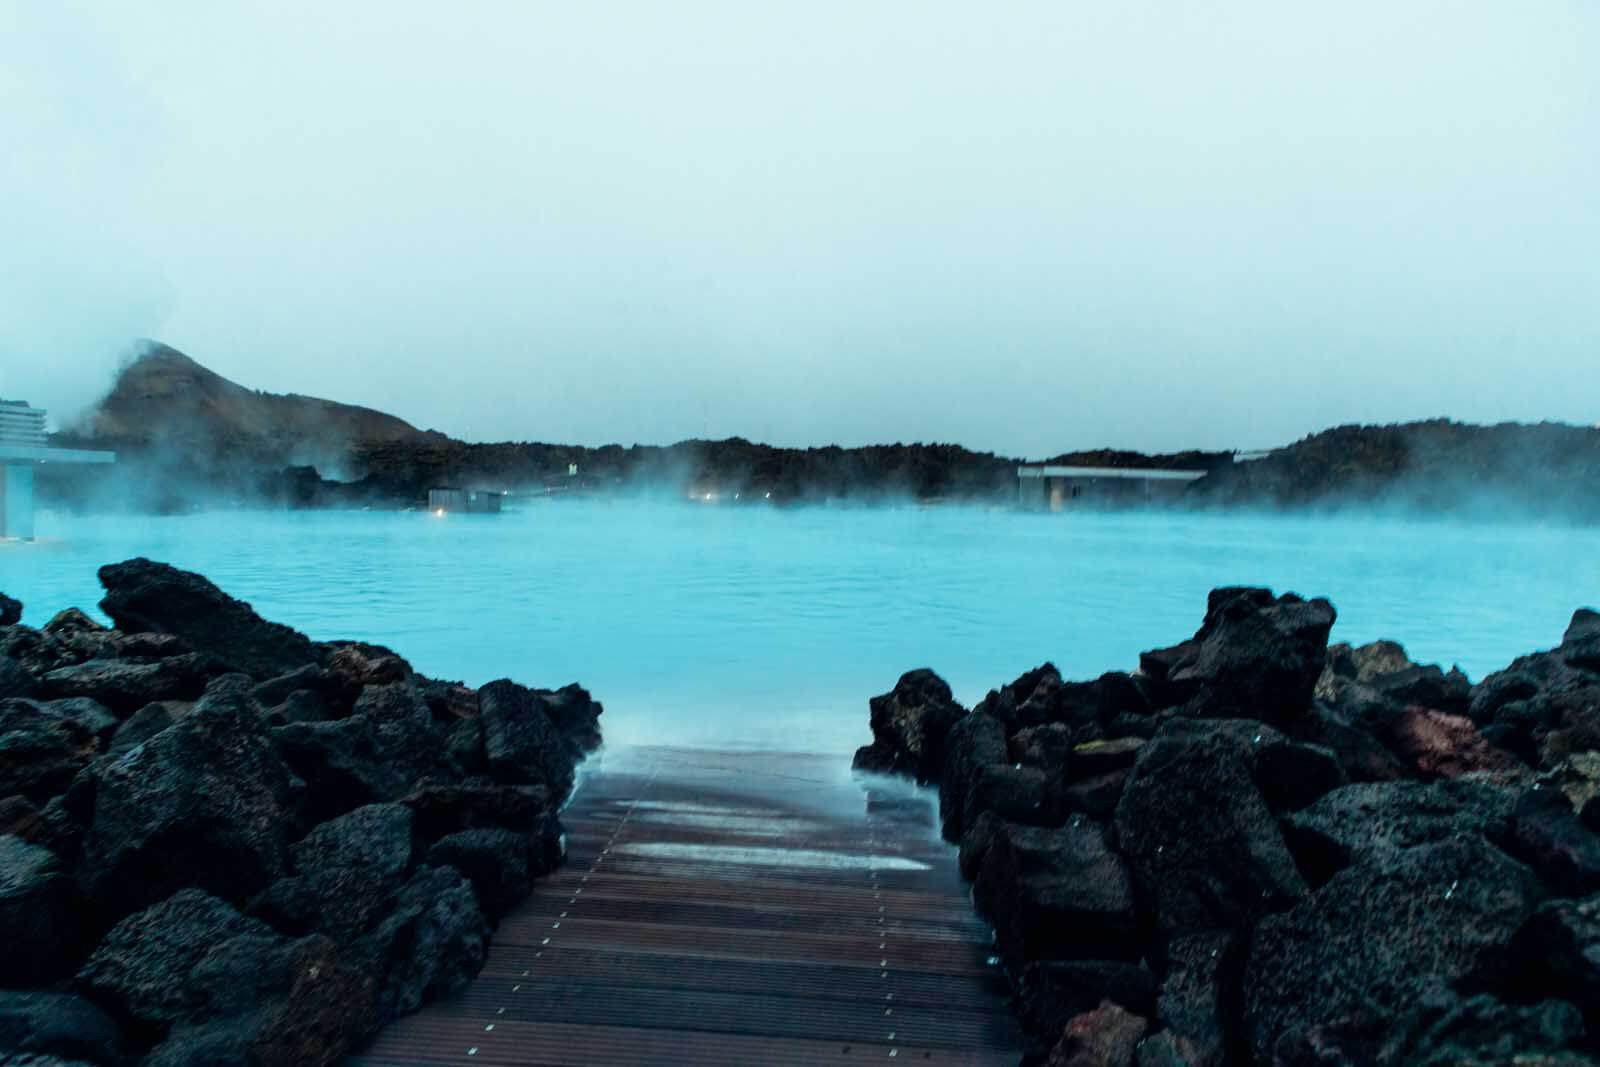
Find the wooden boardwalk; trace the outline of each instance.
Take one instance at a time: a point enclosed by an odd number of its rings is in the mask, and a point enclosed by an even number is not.
[[[951,850],[937,839],[931,802],[906,785],[854,781],[846,758],[637,748],[607,751],[588,764],[574,802],[562,818],[568,832],[568,862],[499,925],[484,971],[463,994],[394,1023],[350,1063],[359,1067],[435,1067],[439,1065],[817,1064],[886,1061],[932,1064],[1016,1064],[1023,1048],[984,924],[974,916]]]

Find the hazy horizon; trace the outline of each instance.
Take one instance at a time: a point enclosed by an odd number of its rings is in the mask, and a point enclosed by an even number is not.
[[[0,137],[16,148],[0,161],[0,390],[67,414],[101,394],[134,337],[157,337],[244,386],[359,403],[468,440],[653,443],[735,436],[781,445],[949,441],[1007,455],[1044,456],[1079,448],[1246,448],[1284,444],[1331,425],[1443,416],[1472,421],[1600,421],[1600,196],[1600,8],[1582,2],[1358,4],[1316,13],[1252,0],[1209,10],[1020,3],[976,20],[957,4],[600,5],[492,4],[409,10],[374,3],[110,8],[0,0]]]

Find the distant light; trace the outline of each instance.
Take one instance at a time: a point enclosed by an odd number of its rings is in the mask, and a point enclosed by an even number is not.
[[[435,517],[442,518],[446,515],[446,510],[443,508],[438,508],[434,513]]]
[[[770,491],[769,491],[765,493],[765,497],[766,499],[770,499],[772,495]]]

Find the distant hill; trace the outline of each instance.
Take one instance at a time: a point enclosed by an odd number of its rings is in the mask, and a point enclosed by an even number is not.
[[[668,492],[719,499],[788,503],[839,500],[871,501],[907,497],[924,500],[989,500],[1015,497],[1015,460],[947,444],[901,444],[847,448],[832,446],[803,449],[781,448],[731,437],[723,440],[689,440],[666,446],[603,446],[598,448],[534,442],[481,444],[455,443],[417,447],[399,443],[372,446],[361,454],[368,483],[387,497],[414,496],[428,486],[454,485],[476,488],[561,492],[578,491]]]
[[[1096,449],[1065,453],[1041,461],[1048,465],[1099,467],[1126,469],[1214,470],[1232,464],[1234,453],[1225,452],[1190,450],[1178,453],[1162,454],[1147,454],[1128,450]]]
[[[429,488],[448,486],[530,493],[654,491],[774,503],[897,499],[1003,502],[1015,498],[1018,459],[947,444],[896,444],[861,447],[780,448],[737,438],[685,441],[665,446],[584,446],[534,442],[466,443],[368,408],[304,396],[261,393],[227,380],[170,347],[153,342],[120,373],[110,392],[57,442],[117,449],[118,467],[51,470],[42,489],[68,504],[103,500],[144,509],[183,510],[221,500],[303,506],[403,506],[423,503]],[[1600,521],[1600,430],[1560,424],[1478,426],[1435,420],[1395,425],[1336,427],[1243,463],[1233,453],[1193,451],[1163,455],[1101,449],[1060,454],[1043,461],[1062,465],[1204,470],[1183,497],[1189,506],[1290,509],[1377,508],[1431,514],[1555,517]]]
[[[444,434],[420,430],[397,417],[364,407],[293,394],[279,395],[249,389],[220,376],[173,348],[152,341],[118,376],[110,392],[63,435],[135,453],[159,450],[190,453],[196,457],[270,467],[297,465],[345,468],[357,450],[375,445],[397,443],[417,445],[446,442]]]
[[[51,471],[47,490],[66,503],[97,501],[156,510],[185,510],[221,499],[305,506],[339,505],[399,506],[422,503],[429,488],[448,486],[532,492],[587,490],[657,491],[783,502],[911,496],[922,499],[989,499],[1013,493],[1015,460],[945,444],[784,449],[733,438],[717,441],[692,440],[666,446],[581,446],[528,442],[478,444],[462,442],[372,409],[303,396],[262,393],[230,381],[169,346],[152,342],[118,376],[107,396],[55,439],[58,444],[116,449],[120,459],[116,469]]]
[[[1477,425],[1439,419],[1400,424],[1342,426],[1319,432],[1256,460],[1220,468],[1195,484],[1192,495],[1201,504],[1306,509],[1360,508],[1495,518],[1542,517],[1600,519],[1600,429],[1558,423]]]

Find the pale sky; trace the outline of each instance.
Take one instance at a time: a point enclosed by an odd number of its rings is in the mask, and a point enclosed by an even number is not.
[[[1334,423],[1419,418],[1600,420],[1600,13],[1595,0],[1356,0],[1339,4],[1114,2],[949,3],[938,0],[410,3],[387,0],[106,3],[0,0],[0,389],[64,411],[94,399],[131,337],[157,336],[242,384],[369,404],[465,438],[633,443],[736,434],[786,445],[938,440],[1029,456],[1103,445],[1149,449],[1278,445]]]

